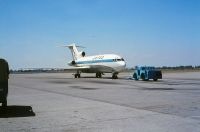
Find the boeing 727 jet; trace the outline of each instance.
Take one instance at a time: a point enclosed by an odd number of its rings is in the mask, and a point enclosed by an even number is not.
[[[68,65],[72,67],[67,70],[75,70],[76,72],[74,75],[75,78],[79,78],[81,77],[81,73],[96,73],[96,77],[99,78],[101,78],[104,72],[105,73],[112,73],[112,77],[113,79],[117,79],[118,77],[118,73],[123,71],[125,68],[126,64],[123,58],[118,55],[112,54],[106,54],[90,56],[86,56],[85,52],[83,51],[79,52],[76,48],[81,46],[77,46],[74,44],[69,45],[64,47],[68,47],[71,51],[73,59],[73,60],[68,63]]]

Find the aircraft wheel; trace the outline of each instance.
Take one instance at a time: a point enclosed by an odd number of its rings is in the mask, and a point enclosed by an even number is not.
[[[75,74],[74,77],[76,78],[80,78],[80,74]]]
[[[81,77],[79,73],[78,76],[79,79]]]
[[[96,73],[96,78],[101,78],[102,76],[103,75],[99,72],[100,73]]]
[[[118,79],[118,78],[117,74],[113,74],[112,77],[112,79]]]

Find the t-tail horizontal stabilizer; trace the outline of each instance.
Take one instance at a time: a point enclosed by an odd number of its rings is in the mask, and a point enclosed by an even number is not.
[[[77,48],[77,47],[84,48],[86,47],[80,46],[76,46],[74,42],[73,44],[71,44],[63,47],[68,47],[71,51],[73,60],[76,60],[80,58],[85,57],[85,52],[83,51],[79,52]]]

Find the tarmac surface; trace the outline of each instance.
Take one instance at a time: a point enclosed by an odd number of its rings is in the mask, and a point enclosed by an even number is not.
[[[30,132],[47,132],[51,131],[72,132],[134,132],[200,132],[200,72],[185,72],[183,73],[167,73],[163,74],[163,79],[156,82],[152,81],[136,81],[130,79],[131,73],[125,73],[119,74],[119,79],[115,80],[111,79],[110,74],[105,74],[102,79],[94,78],[95,74],[82,74],[83,78],[74,79],[71,73],[49,73],[27,74],[10,74],[9,85],[8,108],[4,109],[0,106],[0,132]]]

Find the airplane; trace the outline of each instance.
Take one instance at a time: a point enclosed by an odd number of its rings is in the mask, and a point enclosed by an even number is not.
[[[83,51],[78,51],[77,47],[81,47],[84,48],[81,46],[76,46],[76,45],[74,42],[73,44],[66,46],[63,47],[68,47],[71,51],[73,60],[68,63],[69,66],[72,66],[66,70],[75,70],[76,72],[74,75],[75,78],[80,78],[81,76],[81,72],[84,73],[96,73],[96,78],[102,78],[102,75],[105,73],[112,73],[112,79],[118,79],[118,73],[123,71],[125,68],[126,64],[123,58],[118,55],[112,54],[106,54],[90,56],[86,56],[86,53]]]

